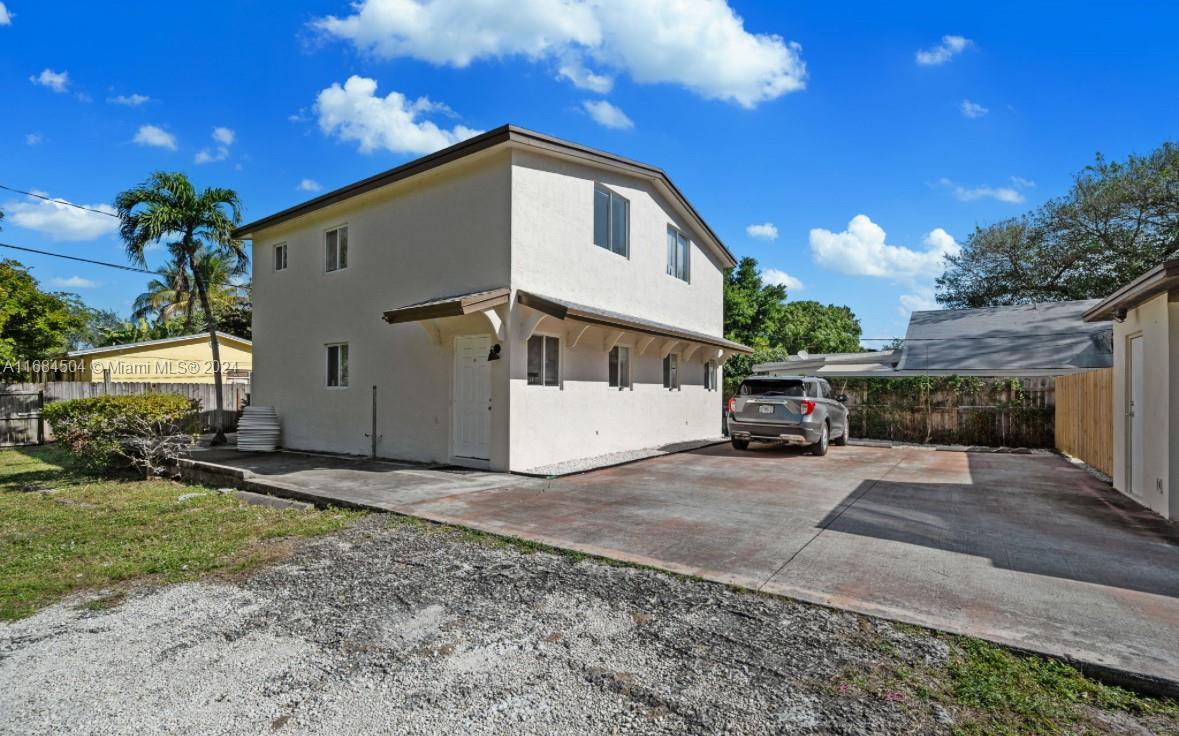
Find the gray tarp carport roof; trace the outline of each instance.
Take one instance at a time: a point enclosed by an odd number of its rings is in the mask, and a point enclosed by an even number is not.
[[[1052,375],[1113,366],[1112,331],[1108,325],[1086,323],[1082,316],[1100,300],[1081,300],[969,309],[919,311],[912,314],[904,341],[902,358],[897,367],[897,374],[928,373],[952,373],[963,375]]]

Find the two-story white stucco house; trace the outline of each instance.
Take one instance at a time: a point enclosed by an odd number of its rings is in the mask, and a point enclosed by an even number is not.
[[[749,349],[723,338],[723,270],[736,264],[731,254],[662,170],[515,127],[505,126],[241,227],[234,235],[253,242],[253,404],[275,406],[282,424],[283,446],[526,472],[568,461],[716,436],[720,431],[722,366],[727,357]]]

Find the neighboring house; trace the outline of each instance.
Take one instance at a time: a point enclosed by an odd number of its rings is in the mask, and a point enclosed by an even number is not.
[[[720,435],[721,366],[732,354],[751,350],[723,338],[723,270],[736,265],[732,255],[664,173],[656,168],[511,126],[505,126],[239,228],[234,237],[252,239],[255,364],[252,401],[277,408],[284,446],[530,472],[553,464]]]
[[[68,352],[65,363],[74,369],[63,373],[63,380],[98,382],[214,383],[214,364],[208,332],[189,335]],[[252,341],[219,332],[219,351],[224,382],[248,382],[252,366]]]
[[[1172,481],[1179,482],[1179,259],[1161,264],[1090,308],[1085,314],[1085,319],[1098,324],[1112,322],[1114,354],[1113,389],[1113,483],[1116,488],[1165,517],[1179,521],[1179,492]]]
[[[1027,377],[1063,375],[1113,365],[1113,338],[1110,326],[1085,322],[1084,315],[1100,300],[1082,300],[970,309],[920,311],[912,313],[902,347],[898,350],[813,356],[793,356],[785,362],[754,365],[754,371],[768,375],[798,373],[830,377],[899,377],[913,375],[949,375],[995,377]]]

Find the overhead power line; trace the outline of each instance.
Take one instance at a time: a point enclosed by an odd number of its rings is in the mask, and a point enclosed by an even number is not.
[[[0,184],[1,189],[55,203],[65,205],[89,212],[117,218],[117,214],[77,204],[60,199],[37,193],[19,189]]]
[[[158,272],[149,269],[76,256],[0,242],[0,248],[4,248],[41,255],[84,263],[136,273],[141,273],[159,276]],[[209,286],[224,286],[236,288],[245,288],[244,284],[236,283],[229,281],[208,282]]]

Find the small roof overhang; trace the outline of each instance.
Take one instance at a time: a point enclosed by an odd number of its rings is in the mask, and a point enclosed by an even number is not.
[[[1179,287],[1179,260],[1169,260],[1152,269],[1118,290],[1083,314],[1083,319],[1088,322],[1103,321],[1115,319],[1119,311],[1131,309],[1156,296],[1170,291]]]
[[[432,299],[385,311],[383,315],[384,320],[392,324],[466,315],[487,310],[508,302],[510,298],[510,289],[506,287],[485,290]]]
[[[559,320],[570,319],[584,323],[684,341],[719,348],[730,353],[753,353],[752,348],[725,338],[682,329],[669,325],[577,304],[525,291],[517,290],[517,302]]]

